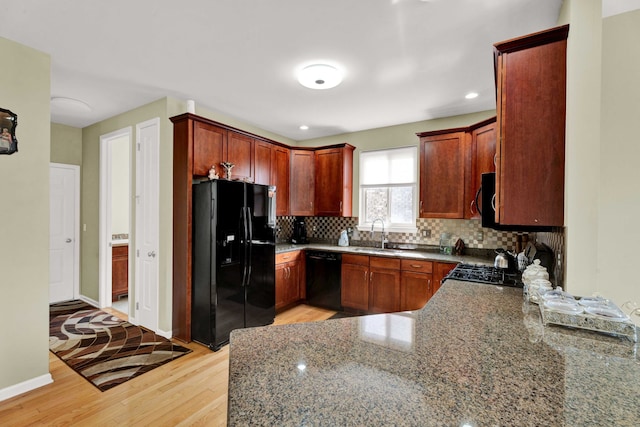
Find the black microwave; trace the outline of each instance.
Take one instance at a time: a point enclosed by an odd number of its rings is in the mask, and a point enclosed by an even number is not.
[[[552,227],[542,226],[532,226],[512,225],[500,224],[496,222],[495,207],[496,172],[481,174],[481,186],[476,195],[476,205],[481,216],[481,223],[482,227],[491,228],[496,230],[509,231],[526,231],[530,232],[541,231],[549,231]]]

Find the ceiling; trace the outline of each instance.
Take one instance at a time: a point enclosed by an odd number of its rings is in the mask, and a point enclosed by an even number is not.
[[[196,105],[295,140],[300,140],[492,109],[495,105],[493,66],[493,43],[555,26],[563,0],[191,0],[184,2],[161,0],[57,0],[3,0],[0,35],[51,55],[51,96],[80,99],[90,106],[90,111],[52,107],[52,121],[81,128],[166,96],[195,100]],[[345,70],[344,82],[331,90],[314,90],[303,87],[296,81],[295,70],[302,64],[316,61],[331,61]],[[464,95],[472,91],[480,95],[469,101]],[[302,124],[310,126],[306,132],[298,128]]]

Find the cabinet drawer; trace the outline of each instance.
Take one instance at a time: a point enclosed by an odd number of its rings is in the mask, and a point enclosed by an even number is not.
[[[375,268],[391,269],[398,270],[400,269],[400,258],[374,257],[370,257],[370,267]]]
[[[295,261],[296,260],[300,257],[301,251],[290,251],[292,252],[287,252],[276,254],[275,263],[278,264]]]
[[[342,257],[342,263],[345,264],[351,264],[368,266],[369,264],[369,256],[363,255],[343,254]]]
[[[431,261],[417,260],[405,259],[401,259],[401,270],[406,271],[410,271],[426,273],[431,273],[433,268],[433,264]]]

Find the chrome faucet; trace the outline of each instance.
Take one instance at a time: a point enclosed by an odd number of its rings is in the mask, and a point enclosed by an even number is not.
[[[382,218],[377,218],[373,220],[371,230],[371,238],[373,238],[375,222],[380,221],[382,225],[381,242],[381,248],[384,249],[385,247],[385,242],[388,242],[385,238],[384,227],[384,222]]]

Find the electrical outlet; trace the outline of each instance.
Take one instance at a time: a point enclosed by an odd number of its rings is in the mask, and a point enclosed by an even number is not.
[[[483,231],[477,231],[475,234],[475,240],[480,241],[482,241],[484,237],[484,235]]]
[[[429,229],[423,229],[422,232],[422,236],[426,238],[430,238],[431,236],[431,230]]]

